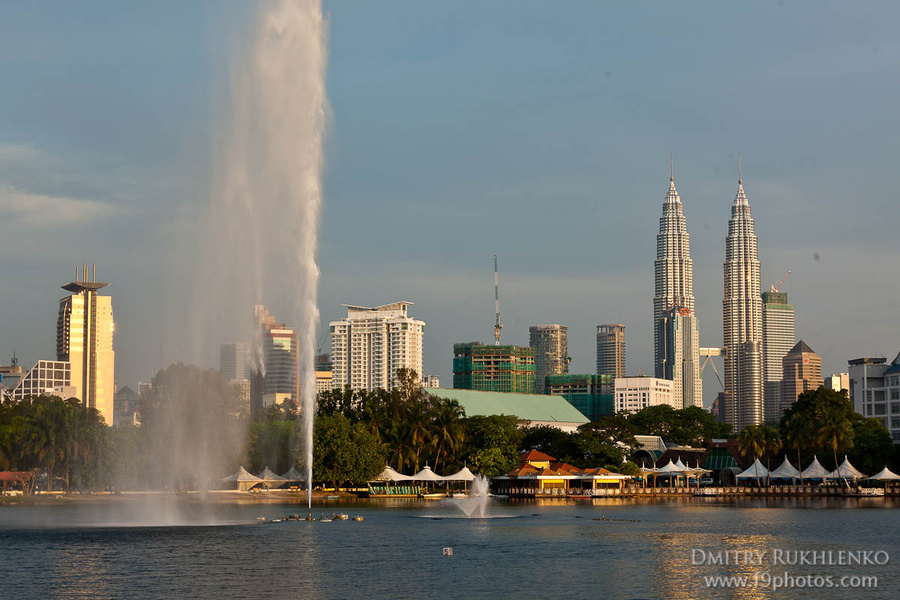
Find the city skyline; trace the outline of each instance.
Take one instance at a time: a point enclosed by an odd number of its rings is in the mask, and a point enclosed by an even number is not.
[[[799,6],[745,7],[662,6],[650,16],[634,7],[581,7],[548,20],[537,4],[482,6],[474,28],[464,7],[412,7],[396,12],[326,3],[331,31],[328,91],[332,106],[321,239],[320,337],[348,300],[374,306],[401,296],[416,302],[418,317],[428,323],[423,369],[450,381],[453,342],[493,339],[492,255],[500,254],[504,344],[527,345],[529,325],[551,322],[567,323],[571,373],[594,372],[596,324],[622,323],[628,326],[628,373],[653,373],[652,327],[647,318],[660,174],[673,149],[679,162],[679,185],[689,196],[696,307],[704,347],[722,341],[721,289],[723,237],[739,152],[743,152],[760,243],[762,288],[792,269],[786,290],[797,309],[796,332],[820,353],[825,373],[846,371],[850,358],[895,354],[897,344],[881,324],[891,316],[900,285],[871,268],[897,249],[890,163],[897,98],[897,48],[887,21],[848,17],[840,3],[825,3],[813,14]],[[251,9],[237,3],[110,13],[90,2],[81,7],[11,8],[0,26],[5,60],[0,71],[12,93],[0,100],[0,204],[6,212],[3,269],[11,283],[0,296],[4,314],[0,362],[7,363],[14,349],[26,366],[52,356],[57,282],[71,275],[70,254],[102,264],[116,305],[116,365],[118,384],[134,387],[169,362],[194,362],[181,308],[196,276],[191,244],[215,174],[211,148],[221,131],[216,116],[228,86],[224,50]],[[851,308],[828,302],[837,287],[868,290]],[[261,301],[290,323],[288,301],[272,289]],[[719,385],[706,369],[704,404],[709,405]],[[104,13],[102,27],[79,17]],[[897,14],[899,8],[885,3],[882,15]],[[841,35],[814,36],[804,31],[835,31]]]

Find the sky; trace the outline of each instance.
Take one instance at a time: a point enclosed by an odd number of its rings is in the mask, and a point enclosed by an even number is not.
[[[683,201],[690,238],[701,346],[721,346],[724,242],[736,188],[738,154],[759,240],[763,290],[791,270],[783,288],[796,308],[796,334],[822,356],[824,373],[846,371],[849,358],[897,354],[900,282],[889,260],[898,256],[900,221],[893,171],[900,160],[900,46],[895,29],[900,7],[890,2],[622,3],[594,2],[323,2],[329,21],[327,90],[330,106],[319,253],[322,348],[328,351],[327,323],[347,315],[341,304],[374,305],[411,300],[410,314],[425,321],[424,369],[450,388],[453,342],[493,339],[493,254],[499,255],[503,343],[527,344],[530,324],[567,324],[572,373],[594,372],[596,324],[625,323],[628,373],[652,373],[652,307],[655,240],[673,152],[676,184]],[[244,2],[0,2],[0,363],[7,364],[14,351],[26,369],[40,358],[54,358],[58,301],[77,264],[93,262],[113,299],[117,382],[133,387],[170,362],[191,360],[187,309],[199,275],[197,243],[214,183],[216,149],[228,135],[229,61],[253,28],[253,6]],[[709,372],[704,379],[704,400],[709,406],[719,387]],[[277,316],[286,301],[274,297],[267,303]]]

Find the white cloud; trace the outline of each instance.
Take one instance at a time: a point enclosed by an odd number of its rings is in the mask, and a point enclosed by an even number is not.
[[[38,194],[0,187],[0,211],[9,225],[37,228],[51,228],[87,224],[93,221],[111,216],[116,210],[113,206],[94,200]]]

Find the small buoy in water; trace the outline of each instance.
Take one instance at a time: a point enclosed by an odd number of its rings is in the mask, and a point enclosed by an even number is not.
[[[453,556],[453,548],[451,547],[444,547],[443,550],[443,556]]]

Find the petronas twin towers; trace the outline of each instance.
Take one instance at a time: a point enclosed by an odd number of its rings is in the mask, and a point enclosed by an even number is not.
[[[726,257],[724,265],[724,297],[723,301],[725,380],[725,421],[732,423],[737,431],[748,425],[761,423],[763,419],[762,302],[760,292],[760,268],[757,239],[749,204],[739,175],[738,190],[733,204],[726,242]],[[668,193],[665,197],[657,242],[657,257],[655,263],[655,294],[653,304],[655,377],[673,380],[676,403],[681,400],[683,407],[702,406],[702,389],[698,324],[694,311],[693,270],[683,206],[671,173]]]

